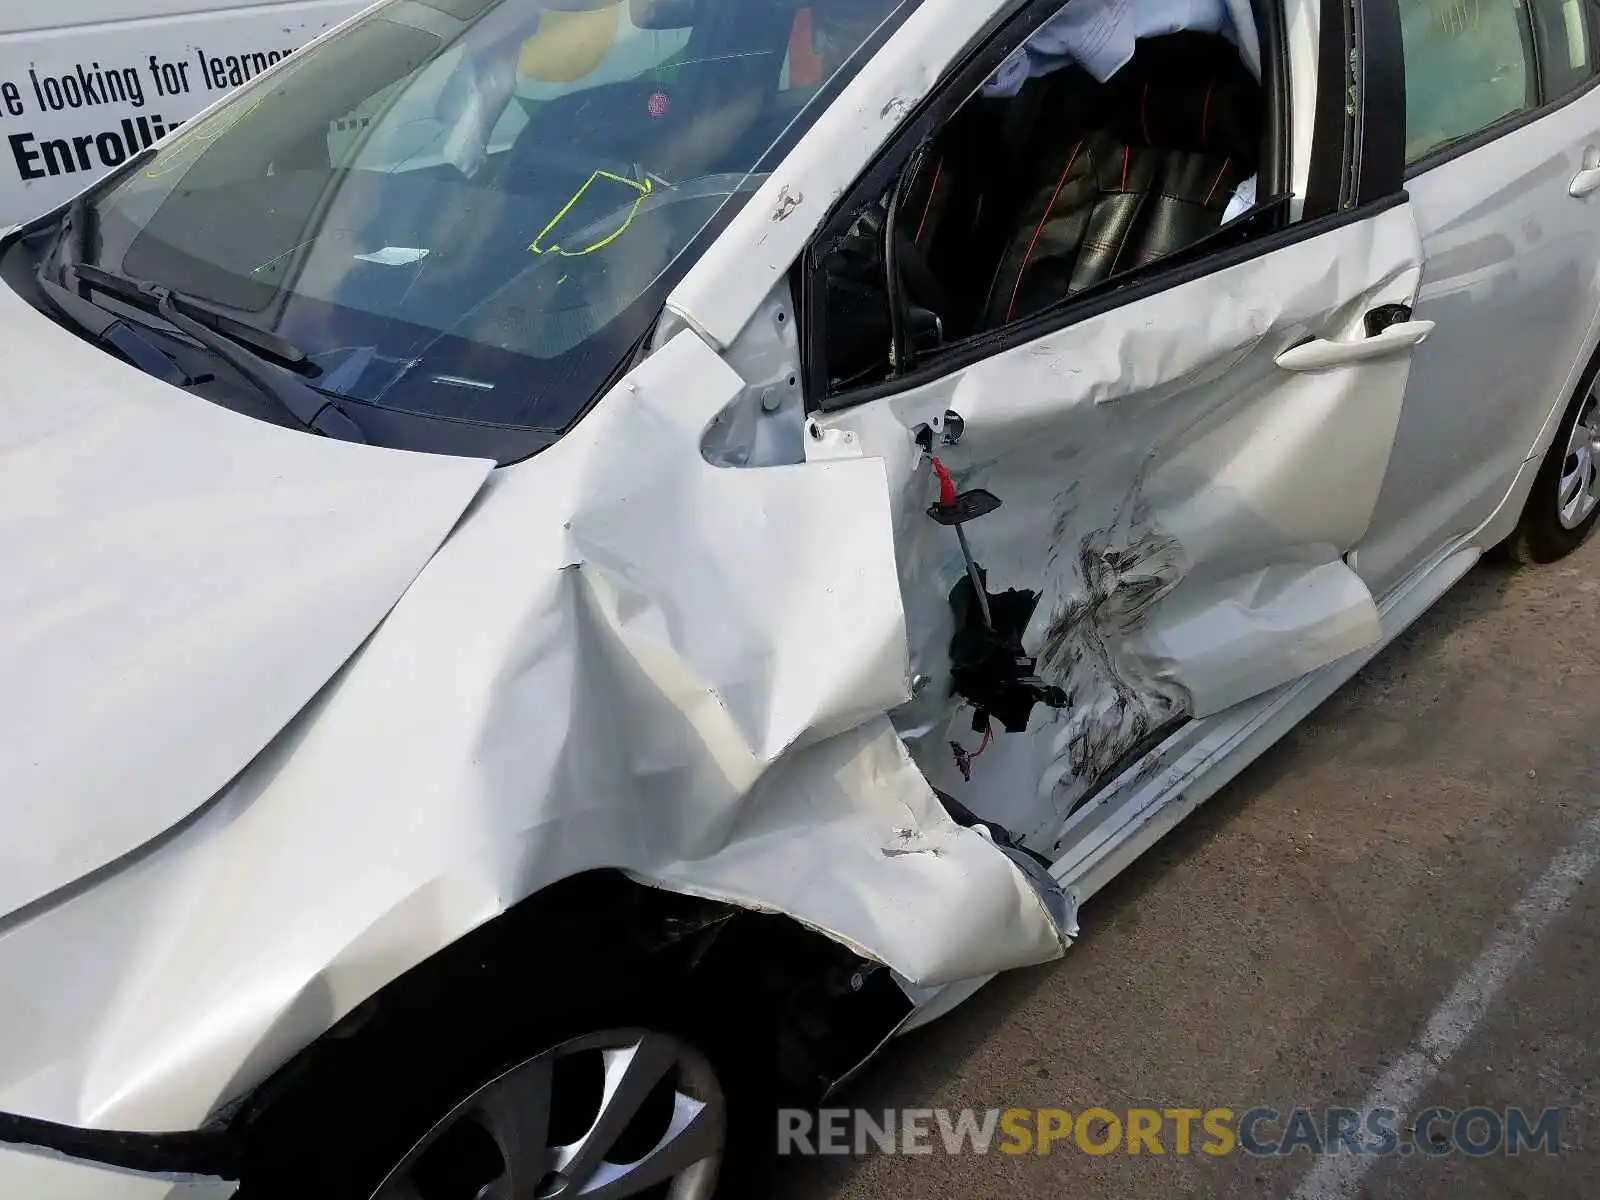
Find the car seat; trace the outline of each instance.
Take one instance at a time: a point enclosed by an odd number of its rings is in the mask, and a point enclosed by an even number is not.
[[[1236,189],[1258,169],[1264,120],[1262,90],[1229,42],[1215,35],[1185,33],[1141,40],[1135,59],[1106,85],[1103,124],[1091,129],[1056,120],[1047,102],[1027,142],[1028,181],[984,303],[980,328],[995,328],[1037,313],[1111,277],[1175,253],[1217,229]]]

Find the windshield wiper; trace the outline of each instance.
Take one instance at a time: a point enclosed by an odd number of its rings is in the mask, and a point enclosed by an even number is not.
[[[310,362],[304,352],[276,335],[250,328],[173,289],[80,262],[72,267],[80,282],[154,313],[230,365],[238,374],[310,432],[363,444],[366,439],[354,421],[331,399],[300,379],[292,369]]]
[[[109,348],[143,372],[182,389],[211,380],[212,376],[191,377],[156,343],[123,318],[49,278],[52,252],[63,279],[70,278],[71,271],[85,255],[91,239],[91,197],[96,188],[71,200],[51,251],[39,257],[32,276],[40,299],[58,319],[77,328],[94,341]],[[17,234],[43,227],[57,217],[51,214],[17,230]]]
[[[45,303],[62,319],[76,326],[94,340],[111,348],[140,370],[177,387],[184,388],[209,380],[210,376],[193,378],[156,344],[127,321],[45,278],[42,264],[35,274],[35,282]]]

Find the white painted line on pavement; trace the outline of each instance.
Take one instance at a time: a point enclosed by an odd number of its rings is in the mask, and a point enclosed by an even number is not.
[[[1553,860],[1511,912],[1504,929],[1480,955],[1432,1015],[1418,1042],[1383,1074],[1366,1097],[1362,1109],[1387,1108],[1406,1116],[1446,1062],[1455,1055],[1487,1014],[1498,994],[1534,949],[1543,933],[1588,875],[1600,864],[1600,815],[1585,823],[1576,842]],[[1320,1158],[1292,1194],[1292,1200],[1348,1200],[1358,1195],[1363,1178],[1379,1158],[1344,1154]]]

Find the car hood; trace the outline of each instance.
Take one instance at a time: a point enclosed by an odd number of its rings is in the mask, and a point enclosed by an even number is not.
[[[126,855],[195,811],[241,770],[349,658],[412,582],[481,488],[493,464],[350,445],[246,419],[143,375],[40,318],[10,290],[0,286],[0,590],[0,807],[8,834],[0,845],[0,914],[11,913]]]

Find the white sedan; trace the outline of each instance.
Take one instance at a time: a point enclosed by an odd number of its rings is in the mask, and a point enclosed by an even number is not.
[[[892,1035],[942,1014],[999,972],[1061,955],[1094,893],[1359,669],[1488,552],[1543,563],[1573,551],[1597,523],[1600,111],[1592,7],[1575,0],[1487,0],[1472,9],[1404,0],[387,0],[313,42],[63,207],[0,238],[0,787],[11,831],[0,850],[0,1195],[21,1200],[221,1197],[392,1200],[762,1196],[775,1103],[834,1087]]]

